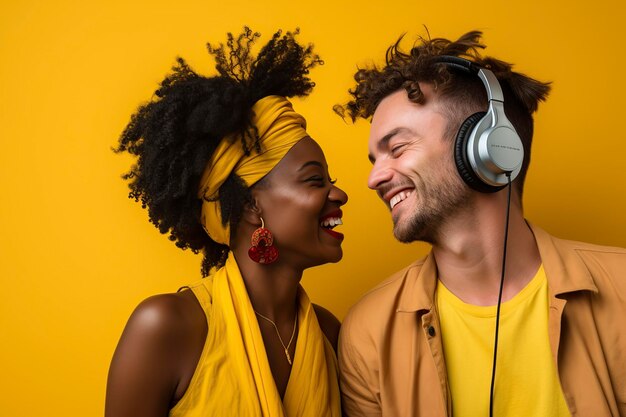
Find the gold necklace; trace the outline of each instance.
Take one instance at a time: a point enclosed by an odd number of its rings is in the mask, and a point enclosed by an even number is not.
[[[272,324],[275,329],[276,333],[283,348],[288,362],[291,367],[292,363],[292,360],[289,352],[289,348],[294,338],[297,325],[297,309],[296,312],[292,334],[288,344],[286,347],[281,337],[278,329],[274,321],[263,315],[254,310],[257,315]]]

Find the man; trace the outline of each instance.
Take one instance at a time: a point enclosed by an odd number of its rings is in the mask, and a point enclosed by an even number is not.
[[[385,67],[358,70],[352,102],[336,110],[353,118],[371,119],[369,157],[373,166],[367,183],[390,209],[396,238],[402,242],[425,241],[433,245],[430,255],[400,271],[365,295],[350,311],[341,329],[339,354],[344,413],[348,416],[487,416],[492,412],[498,416],[626,416],[626,256],[626,250],[556,239],[524,219],[522,205],[524,178],[529,164],[533,125],[532,115],[548,94],[549,86],[511,70],[511,64],[479,55],[481,32],[469,32],[454,42],[444,39],[420,39],[407,54],[399,49],[399,41],[388,50]]]

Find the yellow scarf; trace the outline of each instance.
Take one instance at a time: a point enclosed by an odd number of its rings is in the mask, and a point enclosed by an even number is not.
[[[292,104],[284,97],[278,96],[269,96],[261,99],[252,107],[254,113],[252,123],[257,128],[261,153],[252,152],[246,156],[240,141],[234,138],[223,139],[209,161],[200,181],[199,197],[203,199],[201,222],[209,235],[215,242],[230,245],[230,224],[222,225],[221,208],[218,198],[219,188],[233,171],[250,187],[266,175],[286,154],[298,141],[307,136],[305,119],[293,110]]]
[[[335,417],[341,416],[336,360],[333,348],[323,334],[311,303],[303,289],[298,290],[298,336],[292,369],[284,397],[282,401],[276,387],[267,357],[260,329],[237,264],[231,251],[224,267],[191,288],[207,314],[208,330],[206,342],[197,367],[186,394],[170,412],[171,417],[198,417],[202,416],[237,417]]]

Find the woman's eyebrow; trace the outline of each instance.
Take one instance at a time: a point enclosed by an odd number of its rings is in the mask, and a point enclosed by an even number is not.
[[[307,167],[312,165],[317,166],[318,166],[323,169],[324,168],[321,162],[313,160],[312,160],[303,164],[298,170],[299,171],[300,171]]]

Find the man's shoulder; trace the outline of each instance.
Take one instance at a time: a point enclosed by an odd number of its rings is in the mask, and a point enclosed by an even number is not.
[[[393,274],[370,290],[366,292],[356,304],[352,306],[343,322],[353,322],[355,317],[360,322],[367,323],[371,323],[380,321],[385,322],[388,317],[396,312],[399,302],[407,283],[411,283],[418,279],[419,274],[427,258],[423,258],[414,262]]]
[[[622,294],[626,293],[626,280],[623,279],[626,271],[626,249],[621,247],[605,246],[590,243],[574,241],[565,241],[579,257],[586,266],[588,270],[593,277],[595,283],[598,287],[602,286],[603,281],[616,291],[619,287]]]
[[[561,255],[576,254],[579,256],[612,259],[619,262],[626,262],[626,248],[602,245],[586,242],[561,238],[557,237],[534,225],[533,224],[532,229],[534,233],[541,250],[542,248],[549,249],[552,247]]]
[[[586,242],[564,239],[553,236],[534,226],[533,231],[537,237],[537,241],[548,278],[556,292],[570,292],[577,289],[587,289],[607,295],[615,293],[626,294],[626,281],[624,277],[626,269],[626,248],[601,245]]]
[[[582,253],[583,252],[614,255],[621,256],[626,256],[626,248],[611,246],[601,245],[593,243],[573,240],[564,239],[552,236],[552,238],[556,243],[562,247],[577,251]]]
[[[362,302],[378,302],[390,298],[394,298],[398,291],[400,291],[407,279],[416,279],[421,269],[425,262],[426,258],[422,258],[416,261],[396,272],[365,293],[357,305]]]
[[[626,248],[602,245],[586,242],[573,240],[563,239],[551,236],[552,240],[557,248],[561,251],[570,251],[575,253],[585,261],[594,260],[600,262],[615,262],[623,266],[626,262]]]

